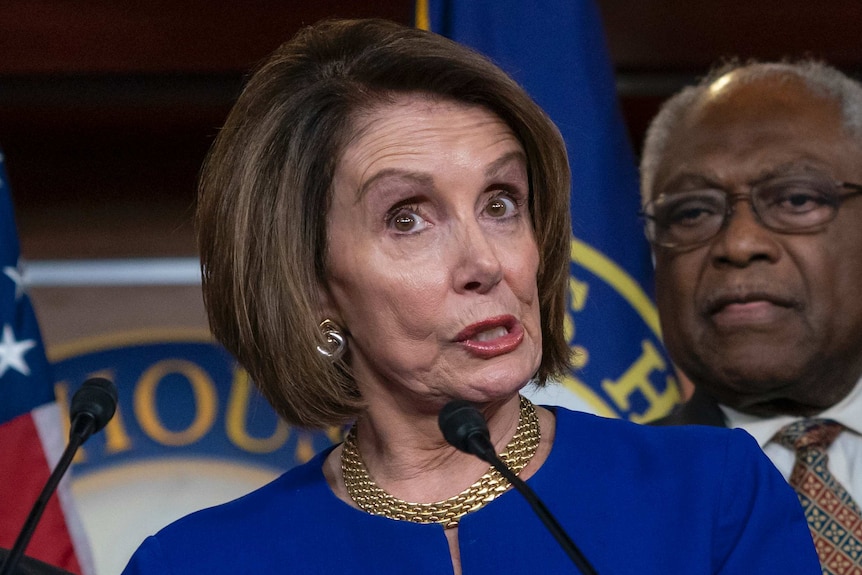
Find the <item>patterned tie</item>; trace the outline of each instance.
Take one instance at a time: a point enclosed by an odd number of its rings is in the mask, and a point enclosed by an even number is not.
[[[844,429],[839,423],[824,419],[808,419],[793,423],[781,429],[775,436],[775,440],[796,452],[796,460],[789,483],[796,490],[806,516],[821,564],[824,575],[862,575],[862,516],[859,508],[845,489],[832,475],[827,467],[828,461],[827,448]]]

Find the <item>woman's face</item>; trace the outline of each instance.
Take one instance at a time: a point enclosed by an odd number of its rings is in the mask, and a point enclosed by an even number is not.
[[[326,313],[349,333],[350,365],[363,396],[371,402],[382,396],[403,397],[438,408],[453,397],[482,402],[505,398],[522,386],[537,371],[541,357],[541,325],[536,279],[539,257],[528,206],[529,186],[524,149],[506,124],[486,109],[417,95],[407,95],[360,116],[357,133],[346,148],[334,174],[332,206],[328,215],[328,285],[323,294]]]

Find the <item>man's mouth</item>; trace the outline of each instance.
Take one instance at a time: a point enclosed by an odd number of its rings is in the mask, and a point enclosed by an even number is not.
[[[739,291],[731,293],[726,292],[711,298],[707,303],[706,308],[708,316],[717,328],[733,330],[744,329],[753,329],[758,330],[770,328],[776,323],[787,319],[789,311],[800,307],[797,301],[787,296],[761,290],[745,292]]]
[[[714,315],[728,309],[750,308],[768,306],[773,306],[783,308],[787,308],[798,307],[797,301],[789,297],[777,294],[761,291],[753,291],[749,292],[721,293],[713,296],[707,300],[706,310],[709,315]]]

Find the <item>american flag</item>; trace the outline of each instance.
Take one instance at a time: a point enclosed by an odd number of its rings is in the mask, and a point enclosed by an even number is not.
[[[51,366],[47,360],[35,314],[25,288],[12,201],[2,154],[0,152],[0,548],[11,549],[31,509],[65,448],[64,425],[55,397]],[[26,555],[76,573],[91,574],[93,570],[84,532],[74,512],[67,479],[63,479],[56,495],[51,499],[26,550]]]

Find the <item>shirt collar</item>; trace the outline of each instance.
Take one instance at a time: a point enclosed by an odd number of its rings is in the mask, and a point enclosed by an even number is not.
[[[780,415],[764,418],[740,412],[724,405],[719,405],[726,418],[728,427],[735,428],[742,428],[755,438],[762,448],[768,443],[782,427],[800,419],[798,416]],[[862,434],[862,379],[860,379],[850,393],[842,400],[816,416],[816,417],[834,420],[857,434]]]

